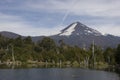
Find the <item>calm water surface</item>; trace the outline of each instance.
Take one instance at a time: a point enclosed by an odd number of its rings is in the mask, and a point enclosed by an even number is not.
[[[62,68],[64,69],[56,68],[52,68],[44,69],[46,68],[41,69],[43,68],[39,69],[34,69],[34,68],[32,69],[0,69],[0,80],[120,80],[120,78],[118,74],[116,73],[103,71],[91,70],[87,69],[71,68]]]

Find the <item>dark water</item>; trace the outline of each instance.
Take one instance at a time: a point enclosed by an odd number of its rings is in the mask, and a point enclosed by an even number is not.
[[[120,78],[118,74],[116,73],[103,71],[91,70],[87,69],[71,68],[62,68],[64,69],[56,68],[49,68],[45,69],[45,68],[38,69],[32,68],[34,69],[0,69],[0,80],[120,80]]]

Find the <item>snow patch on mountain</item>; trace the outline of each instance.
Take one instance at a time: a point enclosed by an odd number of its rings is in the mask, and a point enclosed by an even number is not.
[[[103,35],[99,32],[93,29],[85,29],[87,30],[83,30],[85,31],[87,35],[92,34],[94,34],[95,36],[99,36]]]
[[[61,32],[60,36],[70,36],[72,33],[73,32],[75,31],[75,26],[76,28],[77,23],[72,24],[67,30],[65,30],[62,34]]]

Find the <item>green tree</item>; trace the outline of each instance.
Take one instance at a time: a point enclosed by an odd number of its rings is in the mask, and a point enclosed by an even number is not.
[[[24,44],[33,44],[32,39],[29,35],[28,37],[24,38],[23,42],[24,40]]]
[[[107,63],[111,64],[115,64],[115,50],[109,47],[105,49],[107,50],[104,51],[104,58]]]
[[[17,47],[23,47],[23,41],[21,36],[17,37],[14,41],[14,45]]]
[[[116,62],[116,63],[120,65],[120,43],[117,47],[115,56]]]
[[[50,37],[45,37],[45,39],[44,37],[40,43],[38,43],[40,47],[48,51],[50,51],[52,49],[56,50],[54,49],[56,49],[56,45],[53,39],[49,38]]]

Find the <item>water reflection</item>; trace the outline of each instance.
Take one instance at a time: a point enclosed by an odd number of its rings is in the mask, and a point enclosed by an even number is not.
[[[120,69],[111,67],[104,69],[103,69],[104,71],[92,69],[90,70],[91,69],[87,69],[85,68],[81,69],[78,67],[71,68],[68,66],[51,65],[45,65],[29,64],[25,65],[27,64],[23,65],[0,65],[0,80],[120,80],[119,75],[120,77]],[[6,77],[6,79],[3,79],[3,77]],[[17,78],[19,77],[20,79]]]
[[[0,80],[120,80],[119,75],[115,73],[111,72],[102,71],[94,70],[85,69],[73,68],[61,68],[63,69],[57,68],[40,68],[42,69],[38,68],[40,69],[36,68],[31,68],[33,69],[0,69]]]

